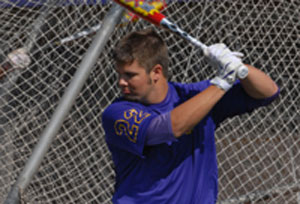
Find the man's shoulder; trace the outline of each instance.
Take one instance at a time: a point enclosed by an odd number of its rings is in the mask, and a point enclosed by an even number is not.
[[[142,104],[137,102],[125,100],[125,99],[121,97],[116,99],[106,108],[106,110],[109,109],[127,109],[133,107],[131,108],[135,107],[134,108],[144,109],[146,107]]]
[[[137,112],[149,110],[142,104],[137,102],[131,101],[126,100],[122,98],[119,98],[115,100],[107,107],[106,107],[102,115],[103,118],[119,117],[120,114],[124,114],[124,112],[137,111]]]

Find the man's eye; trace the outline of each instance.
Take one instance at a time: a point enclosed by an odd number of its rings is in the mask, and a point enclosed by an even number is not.
[[[131,73],[126,73],[126,75],[125,73],[126,77],[130,78],[135,76],[137,74]]]

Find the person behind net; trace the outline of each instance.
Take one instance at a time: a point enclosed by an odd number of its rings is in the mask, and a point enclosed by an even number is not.
[[[118,82],[122,95],[106,108],[102,116],[103,127],[105,131],[105,138],[113,159],[116,176],[115,191],[112,199],[113,203],[122,204],[180,204],[209,204],[217,202],[218,186],[218,177],[217,160],[214,133],[216,129],[224,119],[245,113],[249,113],[258,107],[270,104],[279,94],[279,88],[271,78],[261,71],[249,65],[244,65],[237,52],[232,52],[225,44],[215,44],[209,47],[204,53],[218,73],[213,79],[188,84],[171,82],[168,81],[168,52],[166,44],[156,32],[150,29],[130,33],[121,40],[114,50],[115,68],[119,77]],[[238,79],[237,74],[242,67],[249,70]]]
[[[0,79],[4,78],[8,72],[10,72],[16,69],[21,69],[25,68],[29,66],[31,62],[31,60],[25,48],[19,48],[13,51],[8,54],[6,59],[1,63],[0,68]]]

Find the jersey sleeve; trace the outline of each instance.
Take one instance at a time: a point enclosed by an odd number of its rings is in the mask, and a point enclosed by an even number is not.
[[[262,99],[257,99],[253,98],[246,93],[242,87],[242,86],[239,81],[237,81],[234,86],[230,89],[216,105],[213,109],[212,111],[212,115],[216,124],[218,124],[227,118],[246,113],[250,113],[251,112],[255,109],[262,106],[265,106],[271,103],[274,99],[278,97],[279,93],[279,91],[272,96],[268,98]]]
[[[209,80],[205,80],[203,81],[202,81],[194,83],[190,83],[184,84],[172,82],[174,83],[172,83],[177,91],[177,92],[179,95],[179,97],[185,101],[201,92],[207,88],[208,88],[209,85],[211,85]]]
[[[108,144],[142,157],[145,144],[146,134],[147,129],[151,121],[155,116],[153,113],[150,113],[140,107],[136,107],[132,105],[125,103],[126,104],[118,103],[112,103],[104,112],[102,116],[102,121],[103,127],[105,131],[105,137]]]

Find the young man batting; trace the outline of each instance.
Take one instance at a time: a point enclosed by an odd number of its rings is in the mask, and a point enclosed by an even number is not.
[[[188,84],[168,82],[168,53],[166,43],[152,30],[143,30],[131,33],[121,40],[116,48],[114,57],[119,78],[118,83],[123,96],[113,102],[103,113],[102,120],[106,135],[106,141],[111,152],[115,166],[116,178],[115,191],[112,201],[117,204],[182,204],[211,204],[217,202],[218,184],[217,162],[214,133],[219,124],[226,118],[253,111],[257,107],[268,105],[279,95],[279,89],[272,79],[262,72],[252,66],[243,64],[239,53],[230,51],[224,44],[216,44],[209,47],[204,52],[214,68],[218,70],[218,74],[211,80]],[[238,76],[239,69],[247,67],[248,72]]]

